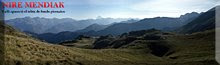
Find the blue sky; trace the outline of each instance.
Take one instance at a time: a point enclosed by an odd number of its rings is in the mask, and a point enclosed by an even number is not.
[[[5,18],[7,19],[20,18],[28,16],[32,17],[36,17],[55,18],[65,18],[82,19],[95,18],[98,16],[116,18],[146,18],[159,17],[157,16],[164,17],[178,17],[186,13],[195,12],[204,12],[210,9],[215,6],[219,5],[220,4],[220,0],[54,0],[52,1],[60,2],[64,2],[65,6],[65,8],[57,9],[50,8],[44,9],[46,8],[41,9],[37,8],[33,9],[32,7],[32,10],[63,10],[67,12],[65,13],[57,14],[59,13],[51,14],[36,14],[32,13],[24,14],[19,13],[15,14],[5,14]],[[18,0],[21,1],[25,2],[28,1],[35,1],[37,2],[46,1],[48,2],[53,0]],[[29,8],[25,8],[17,9],[6,8],[6,10],[30,10]],[[19,1],[17,0],[1,0],[4,1]]]

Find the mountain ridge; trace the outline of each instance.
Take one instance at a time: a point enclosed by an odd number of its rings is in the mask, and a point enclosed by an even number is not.
[[[206,12],[203,13],[199,16],[193,20],[189,23],[178,29],[178,32],[181,33],[189,33],[189,34],[197,32],[201,32],[207,30],[209,30],[215,28],[215,8],[217,7],[215,7],[211,9]]]
[[[4,23],[8,24],[21,31],[28,31],[34,33],[40,34],[45,33],[57,33],[65,31],[69,31],[73,32],[77,30],[83,29],[89,26],[90,25],[94,24],[97,23],[95,24],[105,25],[110,24],[114,22],[118,22],[122,21],[129,20],[129,18],[117,18],[119,19],[109,18],[93,19],[80,20],[76,20],[69,18],[64,18],[60,19],[56,18],[48,18],[32,17],[34,18],[29,17],[25,17],[23,18],[17,18],[4,21],[6,22]],[[102,22],[105,21],[107,22]]]
[[[69,35],[66,34],[68,33],[63,32],[56,34],[49,34],[49,36],[44,34],[33,35],[35,36],[35,37],[45,41],[53,43],[58,43],[66,40],[70,40],[75,38],[79,35],[83,35],[96,36],[109,35],[120,35],[120,34],[132,31],[141,30],[145,30],[153,28],[165,31],[170,31],[182,26],[185,24],[186,24],[190,21],[189,20],[196,18],[198,15],[199,17],[199,13],[192,12],[190,15],[190,13],[186,14],[186,17],[183,16],[185,15],[180,16],[180,18],[174,18],[164,17],[148,18],[143,19],[138,21],[134,20],[127,20],[132,23],[123,23],[127,21],[125,21],[120,23],[116,23],[109,25],[105,28],[99,27],[100,26],[94,27],[101,30],[94,30],[90,29],[84,32],[79,32],[83,30],[79,30],[74,32],[68,32]],[[183,20],[183,19],[187,19],[188,20]],[[60,39],[61,38],[65,38],[65,39]],[[92,27],[87,27],[90,28]],[[83,28],[86,29],[88,28]],[[189,17],[190,16],[192,17]],[[68,38],[70,39],[67,39]],[[48,40],[49,39],[51,40]],[[57,42],[54,42],[55,41]]]
[[[0,22],[0,29],[7,33],[0,36],[4,36],[4,39],[0,39],[5,41],[5,59],[6,65],[32,65],[30,64],[36,65],[75,65],[113,65],[215,65],[219,64],[215,60],[215,29],[216,28],[212,27],[214,21],[213,18],[213,11],[210,12],[206,12],[202,14],[182,27],[191,30],[183,30],[183,32],[193,32],[188,34],[180,34],[173,32],[165,32],[161,30],[157,30],[156,28],[152,28],[147,30],[135,29],[137,30],[122,33],[115,36],[113,35],[107,35],[98,37],[94,36],[90,37],[81,35],[82,34],[88,34],[92,32],[85,33],[81,33],[65,31],[57,34],[53,33],[43,34],[50,38],[44,38],[46,39],[50,39],[61,41],[69,41],[59,45],[55,44],[50,44],[46,42],[33,38],[30,36],[17,30],[10,26],[6,25],[2,26]],[[144,19],[139,22],[129,23],[115,23],[124,25],[139,24],[138,25],[143,23],[150,22],[148,20],[152,20],[152,22],[157,22],[157,20],[153,19]],[[171,19],[175,21],[177,19],[173,18],[159,17],[160,24],[164,23],[163,19],[167,21]],[[73,41],[73,37],[79,35],[78,39],[74,40]],[[63,44],[71,45],[69,46],[61,45]],[[163,29],[162,27],[158,26],[159,29]],[[171,24],[166,22],[167,26]],[[204,24],[206,26],[200,26]]]

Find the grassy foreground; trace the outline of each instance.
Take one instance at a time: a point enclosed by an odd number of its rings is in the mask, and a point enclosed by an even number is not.
[[[215,46],[214,31],[209,31],[198,33],[197,33],[190,35],[169,35],[163,36],[167,39],[163,40],[164,43],[159,44],[166,45],[169,47],[168,53],[163,56],[157,56],[151,53],[153,51],[146,45],[148,45],[149,45],[149,41],[145,41],[141,42],[140,43],[147,46],[141,49],[122,48],[116,49],[87,49],[72,47],[68,47],[66,46],[49,44],[33,38],[27,35],[17,31],[12,28],[6,25],[4,37],[5,45],[5,61],[6,65],[219,65],[215,61]]]

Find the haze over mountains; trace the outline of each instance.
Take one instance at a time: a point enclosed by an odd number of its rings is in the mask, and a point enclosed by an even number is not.
[[[54,19],[36,17],[32,18],[29,17],[12,19],[10,20],[6,20],[6,23],[18,29],[19,30],[26,32],[30,32],[38,34],[49,33],[58,33],[66,31],[73,32],[81,31],[82,33],[82,30],[88,30],[83,32],[94,31],[99,31],[100,34],[113,34],[115,35],[120,34],[124,32],[127,32],[135,30],[140,30],[144,29],[155,28],[163,30],[171,30],[177,27],[179,27],[187,23],[199,15],[199,13],[193,12],[192,13],[188,13],[184,15],[182,15],[178,18],[161,17],[151,18],[147,18],[140,21],[138,19],[124,18],[115,18],[117,19],[111,18],[104,18],[100,17],[100,16],[95,19],[77,20],[76,20],[69,18],[65,18],[61,19],[53,18]],[[96,30],[92,29],[90,30],[85,28],[90,28],[92,25],[92,28],[101,28]],[[102,27],[103,25],[105,27]],[[164,24],[162,25],[159,24]],[[99,27],[100,25],[101,27]],[[160,25],[157,25],[158,24]],[[94,26],[95,25],[97,26]],[[139,26],[136,26],[137,25]],[[101,30],[103,31],[100,31]]]
[[[198,17],[193,20],[186,25],[182,26],[184,27],[178,28],[179,29],[178,32],[183,33],[188,33],[201,32],[207,30],[209,30],[215,28],[215,10],[216,12],[215,8],[213,8],[208,11],[203,13]]]
[[[160,17],[152,18],[148,18],[140,20],[129,20],[117,23],[112,23],[107,25],[99,24],[92,24],[82,29],[78,30],[74,32],[68,31],[63,31],[59,33],[49,33],[37,34],[33,32],[21,30],[21,32],[15,29],[11,26],[3,24],[0,20],[0,29],[5,32],[0,33],[1,39],[0,43],[5,43],[5,49],[1,46],[0,50],[2,51],[5,50],[4,54],[5,60],[0,60],[1,61],[5,61],[7,65],[45,65],[218,65],[215,59],[215,8],[214,8],[206,12],[199,14],[195,12],[183,15],[178,18]],[[20,25],[19,24],[24,22],[19,22],[13,25],[21,26],[21,28],[26,28],[22,25],[28,25],[32,23],[27,23]],[[55,43],[60,43],[58,44],[50,44],[46,42]],[[32,37],[28,35],[22,32],[29,33]],[[44,23],[38,23],[36,26]],[[30,25],[30,28],[26,27],[28,29],[32,29]],[[65,26],[64,24],[59,26]],[[52,25],[49,27],[53,27]]]
[[[214,18],[214,14],[215,10],[212,9],[208,11],[203,13],[191,12],[193,13],[187,13],[176,18],[167,17],[163,17],[147,18],[141,20],[135,19],[124,19],[120,18],[116,19],[110,18],[104,18],[98,17],[97,19],[77,20],[79,21],[72,19],[68,18],[58,19],[54,18],[54,19],[41,18],[37,17],[33,18],[28,17],[9,20],[6,21],[6,23],[22,31],[32,35],[32,36],[51,43],[57,43],[62,42],[68,40],[72,40],[79,36],[80,35],[97,36],[112,35],[118,35],[132,31],[145,30],[154,28],[155,29],[163,31],[175,31],[183,33],[191,33],[199,31],[203,31],[205,30],[212,29],[214,24],[213,22]],[[207,22],[210,21],[212,22]],[[206,25],[208,26],[203,26]]]
[[[187,33],[189,35],[180,34],[173,32],[166,32],[159,30],[153,29],[133,31],[116,36],[110,35],[101,36],[97,37],[89,36],[81,36],[82,33],[76,32],[62,32],[57,34],[49,33],[42,34],[45,38],[55,40],[61,41],[69,39],[70,41],[61,42],[59,45],[55,44],[50,44],[46,42],[41,41],[14,29],[10,26],[4,25],[0,22],[0,28],[6,32],[5,34],[1,33],[2,36],[5,36],[5,59],[6,65],[28,65],[32,64],[53,65],[96,65],[143,65],[185,65],[183,64],[192,65],[215,65],[219,64],[215,60],[215,30],[214,25],[215,20],[213,20],[215,10],[209,11],[201,14],[196,18],[190,22],[180,27],[181,32]],[[95,24],[87,28],[95,29],[98,27],[105,27]],[[73,37],[79,35],[75,40],[71,39],[67,37]],[[147,18],[137,22],[146,22],[143,20],[148,20]],[[171,19],[169,18],[163,17],[162,20]],[[123,24],[121,23],[116,23],[111,25],[119,24]],[[88,34],[87,32],[83,34]],[[91,28],[94,26],[95,28]],[[189,31],[189,27],[191,27]]]
[[[95,31],[99,31],[104,29],[108,27],[109,26],[111,25],[101,25],[97,24],[93,24],[81,30],[77,30],[77,32],[86,32]]]
[[[168,33],[153,29],[149,30],[134,31],[129,33],[125,35],[120,35],[120,37],[109,36],[102,36],[97,39],[93,39],[89,37],[80,37],[77,41],[73,42],[63,43],[64,45],[49,44],[45,42],[40,41],[29,36],[21,32],[17,31],[10,26],[6,25],[3,27],[1,22],[1,30],[5,30],[6,34],[4,34],[5,42],[5,49],[6,51],[4,56],[6,61],[4,61],[6,65],[29,65],[33,64],[36,65],[40,64],[45,65],[99,65],[141,65],[169,65],[185,65],[183,64],[192,65],[215,65],[219,64],[215,60],[215,52],[214,50],[215,44],[214,30],[208,30],[199,33],[187,35],[180,35],[172,33]],[[76,44],[77,46],[65,46],[67,44]],[[84,47],[91,43],[92,47]],[[92,40],[96,40],[93,44]],[[76,47],[80,46],[82,47]]]
[[[186,24],[192,20],[199,16],[199,13],[193,12],[192,13],[188,13],[179,17],[180,18],[176,18],[162,17],[148,18],[140,20],[140,21],[132,23],[120,23],[112,25],[102,30],[97,32],[98,33],[102,35],[112,34],[113,35],[118,35],[123,33],[126,32],[134,31],[139,30],[144,30],[154,28],[159,30],[168,31],[175,30],[177,28],[182,26]]]
[[[110,25],[93,24],[89,25],[83,29],[74,31],[75,32],[67,31],[63,31],[59,33],[50,33],[38,34],[29,31],[25,33],[27,33],[31,34],[35,37],[40,38],[38,39],[44,40],[48,42],[55,43],[61,42],[67,40],[71,40],[75,38],[79,35],[99,36],[106,35],[120,35],[120,34],[132,31],[143,30],[145,30],[153,28],[164,31],[172,31],[182,26],[187,24],[188,23],[193,20],[201,14],[194,12],[191,13],[187,13],[184,15],[182,15],[178,18],[162,17],[148,18],[140,20],[131,19],[129,20],[116,23],[108,24]],[[67,22],[65,26],[65,24],[61,25],[64,26],[64,27],[69,25]],[[56,29],[56,28],[57,27],[53,28]],[[62,29],[61,27],[60,29]]]
[[[31,32],[39,34],[46,33],[57,33],[65,31],[69,31],[73,32],[74,31],[83,29],[93,24],[106,25],[113,24],[111,23],[117,22],[129,20],[129,18],[116,18],[118,19],[111,18],[107,18],[97,17],[97,19],[92,19],[80,20],[76,20],[69,18],[58,19],[56,18],[48,19],[50,18],[43,18],[35,17],[33,18],[27,17],[23,18],[19,18],[8,20],[7,19],[6,23],[18,29],[19,30],[24,31]]]

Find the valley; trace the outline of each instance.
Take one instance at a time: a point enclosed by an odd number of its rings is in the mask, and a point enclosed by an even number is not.
[[[4,59],[5,65],[219,65],[215,60],[215,10],[212,9],[208,11],[200,14],[194,12],[194,13],[183,15],[178,18],[160,17],[152,18],[148,18],[140,20],[130,20],[118,23],[109,23],[109,25],[100,25],[104,23],[95,24],[90,22],[83,22],[75,21],[72,19],[59,19],[29,18],[29,17],[10,20],[5,21],[6,25],[1,21],[0,25],[0,29],[4,31],[0,35],[1,39],[0,43],[5,43],[0,49],[4,54]],[[38,34],[44,32],[50,32],[47,30],[59,32],[60,33],[50,33]],[[45,24],[45,22],[41,23],[36,23],[37,21],[41,22],[45,20],[50,21]],[[61,21],[65,21],[65,23],[57,23],[52,20]],[[67,28],[71,28],[68,30],[75,30],[73,31],[62,31]],[[77,29],[71,29],[75,27],[73,26],[80,27]],[[76,23],[84,28],[74,25]],[[61,27],[63,28],[52,28],[55,26]],[[25,22],[13,22],[15,21],[27,21]],[[31,21],[33,22],[26,22]],[[91,24],[84,24],[89,23]]]
[[[108,46],[101,49],[94,49],[82,47],[77,47],[73,46],[73,47],[59,45],[49,44],[33,38],[21,33],[13,31],[12,30],[13,34],[6,34],[5,39],[6,37],[5,48],[6,46],[5,53],[5,60],[7,64],[8,65],[14,65],[21,64],[19,65],[36,64],[41,64],[52,65],[56,64],[61,65],[59,64],[70,65],[87,65],[91,64],[96,65],[116,65],[120,64],[121,65],[144,65],[148,64],[150,65],[154,64],[161,65],[167,64],[172,65],[172,64],[179,65],[185,64],[192,65],[205,65],[209,64],[213,65],[217,65],[214,58],[215,54],[214,48],[215,49],[213,30],[208,31],[189,35],[161,35],[167,39],[160,40],[160,38],[155,38],[154,41],[150,38],[152,40],[148,40],[145,36],[146,40],[135,40],[124,44],[120,46],[114,46],[115,42],[112,46]],[[122,39],[121,41],[118,41],[118,43],[126,41]]]

